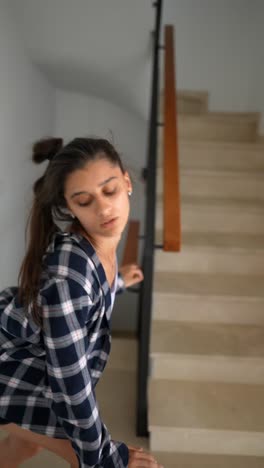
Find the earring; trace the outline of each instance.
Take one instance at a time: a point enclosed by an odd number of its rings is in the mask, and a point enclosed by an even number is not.
[[[73,220],[74,218],[75,220],[75,215],[72,213],[70,213],[70,214]]]
[[[128,191],[128,196],[131,197],[132,193],[132,191]]]

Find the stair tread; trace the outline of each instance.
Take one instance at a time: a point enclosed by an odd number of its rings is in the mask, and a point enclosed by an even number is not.
[[[181,197],[181,206],[183,211],[186,208],[195,208],[195,210],[213,208],[213,210],[220,209],[226,212],[241,212],[247,211],[254,212],[264,214],[264,204],[263,200],[258,199],[236,198],[229,198],[227,199],[219,197],[207,196],[189,196],[185,195]],[[159,210],[162,206],[162,196],[157,194],[157,207]]]
[[[243,142],[239,141],[214,141],[209,139],[205,140],[196,139],[195,141],[179,138],[179,159],[180,169],[184,168],[189,169],[198,168],[227,170],[231,172],[239,170],[248,172],[258,170],[263,171],[264,167],[264,146],[263,141]],[[159,129],[159,145],[158,166],[163,167],[163,129]]]
[[[235,298],[239,297],[264,298],[263,276],[257,275],[220,274],[192,273],[157,272],[154,272],[154,292],[157,293],[177,294],[218,297],[224,297]]]
[[[215,123],[225,123],[223,124],[246,122],[258,122],[260,118],[260,114],[257,112],[224,112],[210,111],[210,112],[198,114],[179,114],[178,119],[182,121],[191,121],[206,122],[211,121]]]
[[[191,247],[192,248],[220,248],[236,250],[255,250],[264,250],[264,234],[230,233],[226,233],[210,232],[206,233],[200,232],[186,232],[186,231],[182,233],[182,249]],[[156,230],[156,240],[158,243],[162,242],[163,234],[161,230]]]
[[[111,370],[107,366],[102,376],[96,387],[95,391],[100,412],[103,420],[110,432],[113,439],[117,440],[124,441],[128,444],[145,447],[143,449],[148,449],[149,442],[147,437],[137,437],[135,432],[136,422],[137,392],[137,381],[133,372],[122,370]]]
[[[264,432],[264,386],[234,383],[212,382],[197,382],[174,380],[149,380],[149,422],[150,428],[155,426],[162,427],[171,427],[196,429]]]
[[[135,372],[137,367],[138,342],[137,337],[125,337],[123,332],[112,331],[112,335],[111,352],[107,364],[107,369],[114,370],[125,370]],[[133,356],[133,359],[130,357]]]
[[[188,148],[196,150],[197,149],[204,149],[208,148],[213,150],[214,149],[219,149],[227,151],[237,150],[241,153],[242,151],[245,155],[250,151],[258,151],[263,152],[264,150],[264,145],[263,141],[246,142],[214,141],[203,141],[201,140],[196,142],[189,140],[191,141],[185,140],[187,141],[181,141],[179,145],[179,149],[184,149]],[[162,137],[162,129],[160,132],[161,139]],[[264,162],[264,153],[263,154],[263,164]]]
[[[157,354],[194,355],[198,360],[200,355],[205,355],[209,356],[213,359],[217,356],[239,357],[242,358],[257,357],[263,359],[264,355],[264,326],[252,325],[226,324],[194,323],[190,323],[167,321],[153,321],[151,335],[151,353]]]
[[[206,168],[202,167],[180,167],[180,174],[182,177],[191,176],[214,178],[224,179],[223,183],[226,178],[229,178],[233,180],[237,178],[241,178],[249,180],[263,181],[264,177],[264,169],[254,168],[246,169],[234,168],[231,170],[228,168],[214,168],[210,167]],[[158,171],[158,176],[162,177],[163,171],[163,167],[159,167],[157,173]]]
[[[178,114],[178,132],[179,140],[183,139],[202,140],[208,140],[243,141],[256,141],[258,137],[258,130],[260,118],[260,113],[251,112],[247,113],[221,112],[204,112],[200,114]]]
[[[264,464],[264,457],[248,456],[224,455],[217,454],[215,455],[207,454],[202,454],[194,453],[196,454],[169,452],[154,451],[153,454],[156,460],[167,468],[240,468],[263,468]]]

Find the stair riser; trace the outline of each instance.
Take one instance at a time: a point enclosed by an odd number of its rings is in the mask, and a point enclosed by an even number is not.
[[[178,134],[180,139],[193,140],[198,140],[233,142],[255,142],[257,137],[258,126],[256,122],[246,121],[234,121],[231,123],[226,119],[222,119],[217,121],[214,119],[197,116],[197,118],[186,116],[178,116]]]
[[[131,356],[137,356],[137,352],[138,348],[136,340],[123,338],[112,337],[111,351],[107,365],[107,370],[121,370],[135,372],[137,367],[136,363],[136,359],[131,359]]]
[[[154,320],[188,322],[215,323],[264,325],[264,300],[243,298],[241,300],[238,298],[214,298],[199,296],[195,296],[191,297],[174,294],[167,294],[157,293],[154,289],[152,316]]]
[[[207,101],[206,99],[202,100],[180,97],[178,97],[177,102],[177,112],[180,114],[198,114],[198,115],[207,111]]]
[[[221,357],[196,355],[192,356],[184,356],[176,355],[174,356],[158,355],[151,353],[151,375],[152,379],[182,380],[189,381],[195,381],[199,382],[204,381],[223,382],[227,383],[264,384],[264,360],[261,358],[247,358]]]
[[[183,204],[182,208],[181,219],[182,230],[189,232],[212,232],[225,233],[240,232],[256,234],[260,233],[264,233],[264,216],[258,212],[250,212],[239,210],[233,212],[229,210],[225,212],[224,209],[208,207],[187,206]],[[156,218],[156,229],[159,230],[163,228],[163,211],[158,203],[157,207]]]
[[[212,143],[195,143],[179,142],[179,157],[180,167],[183,169],[198,169],[229,170],[259,170],[263,172],[264,168],[264,146],[256,148],[254,146],[236,145],[219,145]],[[163,141],[162,134],[160,131],[158,158],[158,165],[162,167],[163,155]]]
[[[192,196],[214,197],[218,197],[226,199],[232,198],[237,199],[249,199],[264,200],[264,177],[251,175],[233,176],[229,174],[225,176],[223,175],[220,176],[212,174],[211,175],[187,174],[182,171],[180,175],[180,193],[184,196],[192,194]],[[158,172],[157,185],[157,193],[161,195],[163,192],[163,174],[160,169]]]
[[[204,113],[208,111],[208,92],[193,92],[177,91],[177,102],[176,106],[178,114],[199,114]],[[163,120],[164,110],[164,92],[161,92],[159,99],[159,111],[160,119]]]
[[[182,251],[178,253],[168,253],[159,250],[155,252],[155,271],[164,271],[202,273],[217,273],[260,274],[264,274],[264,251],[248,252],[235,252],[227,249],[209,250],[194,248],[183,248]]]
[[[149,425],[149,429],[151,433],[150,438],[150,451],[189,453],[206,454],[246,455],[257,456],[264,456],[264,433],[254,433],[243,431],[228,431],[181,428],[159,427]]]
[[[172,453],[168,454],[167,452],[152,452],[157,461],[167,468],[263,468],[264,464],[264,460],[263,457],[256,457],[252,456],[248,457],[244,456],[224,455],[194,454],[182,453]]]

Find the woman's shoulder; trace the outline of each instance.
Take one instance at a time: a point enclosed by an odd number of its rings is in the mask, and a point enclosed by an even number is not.
[[[42,260],[43,262],[44,271],[51,277],[58,279],[69,279],[74,280],[87,288],[96,281],[97,283],[97,274],[96,267],[92,259],[92,252],[84,245],[82,236],[69,232],[61,231],[59,230],[54,233]]]

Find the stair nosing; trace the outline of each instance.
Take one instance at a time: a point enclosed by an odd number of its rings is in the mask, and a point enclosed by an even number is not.
[[[156,295],[160,295],[166,297],[170,297],[174,299],[175,297],[176,296],[182,299],[196,299],[202,296],[203,297],[208,297],[208,299],[213,300],[222,300],[227,302],[232,301],[238,301],[236,300],[244,301],[245,299],[250,302],[264,302],[264,296],[243,296],[213,295],[209,295],[189,293],[167,292],[158,291],[153,290],[154,293],[156,297]]]

